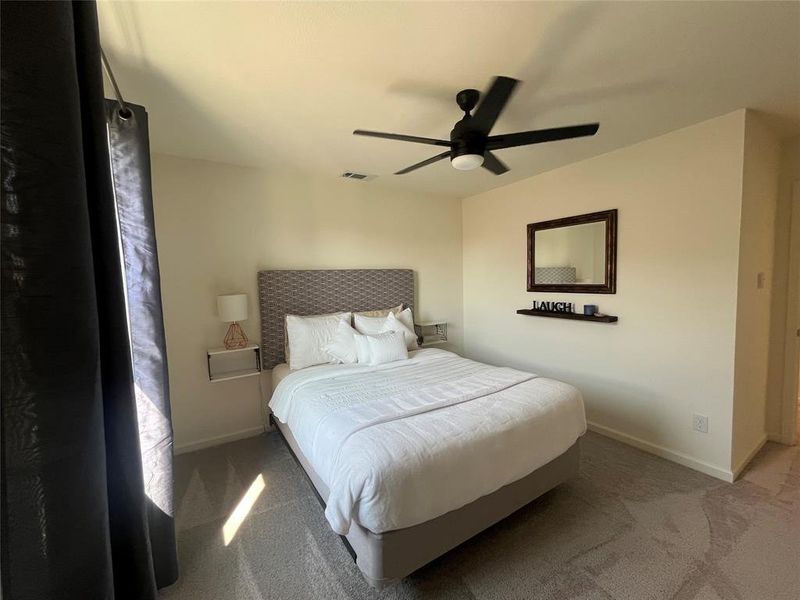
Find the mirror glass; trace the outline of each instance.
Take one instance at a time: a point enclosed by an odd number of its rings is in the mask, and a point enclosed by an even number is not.
[[[604,284],[606,275],[606,221],[593,222],[537,231],[535,237],[535,252],[536,262],[534,270],[534,284]]]
[[[527,289],[531,292],[558,292],[608,294],[616,294],[616,263],[617,209],[603,211],[527,224]]]

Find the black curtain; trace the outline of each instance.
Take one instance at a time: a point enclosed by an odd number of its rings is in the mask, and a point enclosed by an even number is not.
[[[117,214],[108,147],[110,139],[103,96],[96,10],[93,2],[2,2],[1,6],[2,116],[2,233],[0,253],[2,265],[2,472],[0,480],[0,509],[3,596],[14,600],[52,598],[156,598],[156,588],[177,578],[171,508],[171,437],[164,362],[162,366],[161,394],[155,402],[167,424],[141,444],[136,395],[147,394],[147,384],[133,384],[142,369],[134,366],[131,342],[137,328],[129,329]],[[147,493],[142,469],[152,485],[156,479],[169,488]],[[146,276],[157,278],[147,297],[155,303],[158,272],[151,267]],[[156,342],[163,359],[163,327]],[[149,206],[149,184],[140,201]],[[156,455],[162,465],[143,465]],[[115,165],[117,182],[126,177]]]
[[[142,106],[126,103],[124,111],[115,100],[105,100],[105,109],[108,131],[111,171],[123,259],[135,396],[144,478],[144,487],[148,502],[148,521],[157,587],[162,587],[175,581],[177,574],[177,560],[175,550],[172,459],[173,455],[173,437],[169,399],[167,363],[152,196],[147,112]]]

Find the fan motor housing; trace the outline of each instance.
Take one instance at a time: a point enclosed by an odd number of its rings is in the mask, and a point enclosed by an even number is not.
[[[471,117],[468,115],[461,120],[457,122],[451,132],[450,137],[452,143],[451,154],[451,159],[457,156],[472,154],[483,155],[485,151],[486,141],[486,136],[477,131],[470,129],[470,123]]]

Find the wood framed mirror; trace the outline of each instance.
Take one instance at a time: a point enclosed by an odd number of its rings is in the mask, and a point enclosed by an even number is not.
[[[527,291],[608,294],[616,294],[617,209],[598,212],[527,224]]]

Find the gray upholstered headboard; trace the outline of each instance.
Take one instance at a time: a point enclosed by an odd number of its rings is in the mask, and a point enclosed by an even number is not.
[[[284,361],[284,342],[285,314],[305,315],[324,314],[343,311],[362,311],[386,308],[402,304],[413,308],[414,298],[414,275],[411,269],[355,269],[351,270],[265,270],[258,273],[259,302],[261,322],[261,347],[263,368],[270,369]]]

